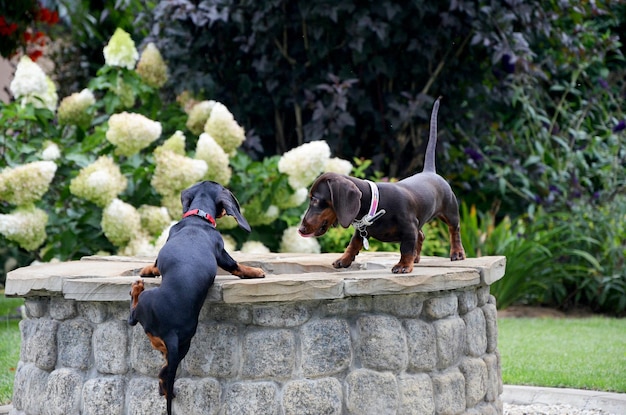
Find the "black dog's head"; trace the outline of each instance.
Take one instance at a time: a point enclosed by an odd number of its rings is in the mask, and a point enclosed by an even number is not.
[[[315,181],[310,190],[310,199],[309,206],[302,220],[299,230],[300,235],[304,237],[315,236],[321,236],[331,227],[338,223],[345,228],[349,227],[356,217],[360,209],[362,193],[354,183],[350,180],[346,176],[334,173],[325,173]]]
[[[227,189],[220,184],[212,181],[202,181],[186,189],[181,192],[181,201],[183,210],[183,214],[193,208],[201,209],[211,214],[216,218],[222,217],[226,214],[234,217],[237,221],[239,226],[248,232],[252,231],[250,226],[241,213],[239,203],[233,194]]]

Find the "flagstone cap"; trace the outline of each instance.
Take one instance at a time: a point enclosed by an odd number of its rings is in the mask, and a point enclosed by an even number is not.
[[[428,292],[457,289],[477,285],[490,285],[505,275],[506,258],[502,256],[490,256],[451,262],[449,258],[423,257],[410,274],[392,274],[391,269],[399,259],[399,253],[364,252],[358,255],[352,266],[346,269],[334,269],[331,264],[341,254],[245,254],[236,251],[232,255],[239,263],[264,269],[267,277],[260,279],[242,280],[220,269],[208,296],[209,302],[244,303],[338,299],[354,296],[364,296]],[[20,268],[8,273],[4,295],[23,297],[58,296],[79,301],[129,301],[130,284],[139,278],[139,269],[154,262],[154,258],[111,256],[89,256],[77,261],[46,263]],[[158,286],[162,278],[143,278],[147,288]]]

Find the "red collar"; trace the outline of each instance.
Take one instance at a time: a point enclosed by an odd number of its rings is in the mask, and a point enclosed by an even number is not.
[[[183,214],[183,218],[194,215],[199,216],[205,219],[215,227],[216,227],[216,222],[214,218],[208,213],[200,209],[192,209]]]

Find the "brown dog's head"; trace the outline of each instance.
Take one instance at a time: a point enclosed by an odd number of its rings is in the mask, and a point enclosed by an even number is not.
[[[199,208],[211,214],[216,218],[222,217],[226,214],[234,217],[240,227],[248,232],[252,231],[250,226],[241,213],[239,203],[235,196],[227,189],[220,184],[212,181],[203,181],[186,189],[181,192],[181,201],[183,210],[183,214],[193,208]]]
[[[334,173],[325,173],[315,181],[310,190],[310,203],[298,230],[301,236],[306,237],[323,235],[331,227],[338,223],[345,228],[349,227],[358,214],[361,204],[361,199],[362,193],[358,188],[355,183],[346,176]]]

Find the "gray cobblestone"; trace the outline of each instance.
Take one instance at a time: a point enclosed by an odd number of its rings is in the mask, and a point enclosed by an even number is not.
[[[435,328],[438,360],[437,367],[441,369],[447,368],[456,364],[464,354],[466,347],[466,331],[465,324],[462,319],[458,317],[436,320],[433,324]]]
[[[75,414],[79,413],[80,407],[80,400],[83,383],[83,377],[79,372],[73,369],[61,368],[52,372],[48,378],[44,398],[45,403],[43,413],[46,415],[60,415]]]
[[[308,323],[301,328],[302,368],[304,375],[308,377],[315,377],[336,374],[348,368],[352,359],[352,351],[349,324],[345,320],[337,319],[325,319]]]
[[[434,374],[432,377],[434,389],[436,414],[440,415],[456,415],[462,413],[466,409],[465,383],[464,377],[458,369],[452,369],[442,373]]]
[[[396,318],[388,316],[371,315],[360,317],[357,322],[357,329],[359,334],[360,342],[358,347],[360,360],[363,366],[368,368],[382,370],[400,371],[406,368],[408,358],[406,341],[401,324]]]
[[[358,369],[350,373],[345,380],[346,400],[346,406],[349,414],[358,415],[371,415],[392,414],[396,413],[398,406],[398,388],[396,379],[394,375],[388,372],[381,373],[367,369]]]
[[[286,305],[273,305],[253,307],[252,316],[253,314],[253,324],[269,327],[293,327],[301,325],[307,321],[310,317],[309,308],[302,304],[288,304]]]
[[[76,311],[75,302],[72,300],[66,300],[61,297],[56,296],[50,299],[49,309],[50,317],[57,320],[63,320],[67,319],[72,318],[76,315]]]
[[[448,295],[437,297],[427,299],[424,303],[424,307],[423,311],[426,316],[432,319],[441,319],[456,314],[458,307],[458,298],[453,294],[448,294]]]
[[[399,378],[400,404],[398,415],[431,415],[435,413],[434,394],[432,380],[428,374],[419,374],[411,376],[404,375]]]
[[[123,415],[124,405],[124,398],[125,382],[123,378],[119,377],[96,378],[90,379],[85,382],[82,391],[83,415]]]
[[[269,415],[280,415],[280,407],[278,401],[278,392],[277,387],[274,383],[268,382],[240,382],[229,386],[226,392],[226,396],[223,415],[256,415],[260,414]]]
[[[267,378],[276,379],[282,379],[291,376],[294,368],[295,360],[295,339],[292,332],[284,329],[272,330],[265,329],[247,334],[244,339],[243,350],[243,375],[248,378],[255,379]]]
[[[239,332],[236,325],[219,323],[214,325],[201,324],[199,325],[195,336],[192,341],[190,349],[182,364],[183,368],[192,376],[207,377],[216,377],[231,378],[236,376],[240,363],[240,347]]]
[[[291,381],[285,385],[283,395],[283,404],[285,415],[316,415],[320,414],[333,415],[340,415],[342,412],[342,385],[336,378],[324,378],[317,380],[303,380]]]
[[[97,370],[103,374],[125,374],[128,370],[128,325],[125,321],[112,320],[98,325],[94,332],[93,342],[95,365]]]
[[[435,368],[437,364],[437,350],[435,330],[432,324],[419,320],[405,320],[403,324],[407,334],[409,369],[416,371],[428,371]]]
[[[62,366],[86,370],[89,367],[92,349],[91,345],[93,329],[89,322],[81,319],[65,320],[59,324],[57,335],[58,343],[58,363]]]

